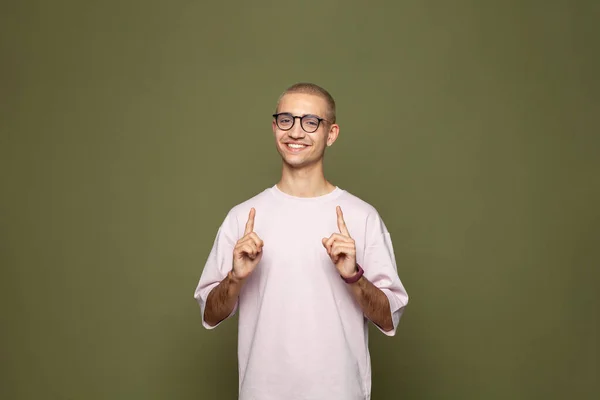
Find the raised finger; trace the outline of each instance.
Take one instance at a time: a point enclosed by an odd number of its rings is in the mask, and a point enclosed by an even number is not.
[[[342,211],[340,206],[336,206],[337,219],[338,227],[340,231],[341,234],[350,237],[350,235],[344,220]]]
[[[249,214],[249,215],[245,228],[244,235],[246,235],[252,232],[254,227],[255,209],[253,208],[251,208]]]

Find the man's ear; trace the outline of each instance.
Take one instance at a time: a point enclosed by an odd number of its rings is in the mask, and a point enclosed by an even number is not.
[[[331,146],[337,140],[339,133],[339,129],[340,131],[339,125],[333,123],[329,129],[327,141],[327,146]]]

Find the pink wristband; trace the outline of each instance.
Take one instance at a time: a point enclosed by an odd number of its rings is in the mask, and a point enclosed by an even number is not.
[[[364,271],[361,266],[357,263],[356,265],[358,269],[358,270],[354,276],[347,278],[344,277],[340,275],[340,276],[345,282],[349,284],[357,282],[362,276],[364,273]]]

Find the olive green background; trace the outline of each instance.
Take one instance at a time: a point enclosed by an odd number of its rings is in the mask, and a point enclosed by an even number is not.
[[[599,2],[590,1],[336,1],[274,2],[264,0],[223,2],[179,1],[4,1],[0,7],[0,157],[1,369],[0,399],[234,399],[237,392],[236,317],[212,332],[203,330],[193,292],[220,223],[229,208],[277,182],[281,169],[269,125],[280,91],[299,80],[324,85],[337,99],[341,135],[326,157],[327,178],[377,207],[392,233],[401,278],[411,298],[397,335],[390,339],[372,329],[373,399],[587,399],[598,397],[598,289],[600,201]]]

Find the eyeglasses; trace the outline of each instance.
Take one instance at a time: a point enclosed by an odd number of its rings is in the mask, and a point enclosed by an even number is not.
[[[296,118],[300,119],[302,129],[308,133],[313,133],[319,128],[321,121],[330,122],[323,118],[313,115],[295,116],[290,113],[279,113],[277,114],[273,114],[273,116],[279,129],[286,131],[291,129],[294,125]]]

